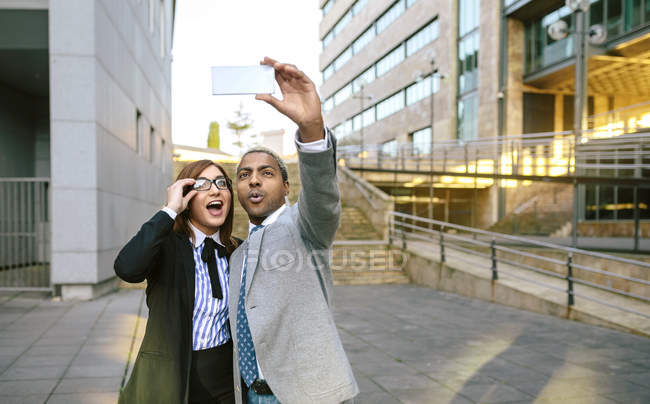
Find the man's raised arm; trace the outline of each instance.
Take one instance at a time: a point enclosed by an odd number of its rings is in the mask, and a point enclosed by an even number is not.
[[[257,94],[256,99],[267,102],[298,125],[297,144],[302,187],[299,198],[298,207],[300,214],[298,220],[301,232],[320,248],[329,248],[333,242],[340,218],[340,197],[336,179],[336,163],[335,158],[336,142],[330,131],[325,129],[321,109],[321,102],[313,82],[294,65],[280,63],[266,56],[261,64],[272,66],[275,70],[275,77],[283,96],[282,101],[269,94]]]

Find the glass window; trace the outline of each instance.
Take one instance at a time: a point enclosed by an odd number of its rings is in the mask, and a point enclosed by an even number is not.
[[[350,9],[340,20],[339,20],[332,30],[335,36],[339,35],[342,30],[347,26],[352,18],[352,13]]]
[[[606,0],[607,8],[607,28],[608,38],[616,36],[623,33],[623,29],[622,0]]]
[[[431,95],[432,84],[431,76],[427,76],[427,77],[423,79],[408,87],[406,91],[406,99],[407,105],[411,105]]]
[[[646,219],[650,219],[650,188],[638,188],[637,194],[639,210],[639,215],[640,219],[644,220]]]
[[[569,7],[563,6],[526,26],[525,35],[525,69],[526,73],[530,73],[565,59],[573,55],[575,49],[574,42],[574,38],[572,34],[560,40],[554,40],[548,36],[548,27],[559,20],[565,21],[570,29],[575,26],[574,21],[574,15]],[[599,3],[595,3],[594,12],[592,18],[598,19],[598,7]]]
[[[459,37],[463,36],[479,26],[480,4],[479,0],[459,0]]]
[[[585,211],[585,220],[596,220],[597,205],[597,194],[595,185],[587,184],[585,190],[585,198],[586,202]]]
[[[476,31],[471,34],[463,38],[459,43],[458,58],[459,56],[459,94],[478,88],[478,57],[480,37],[478,31]]]
[[[599,220],[609,220],[614,219],[614,211],[615,207],[614,202],[614,186],[609,186],[599,185],[599,197],[598,216]]]
[[[633,28],[639,25],[643,22],[643,9],[642,11],[643,4],[643,0],[627,0],[626,15],[628,16],[628,20],[626,24],[626,30]]]
[[[616,219],[621,220],[621,219],[625,220],[634,219],[634,202],[633,187],[621,187],[617,187],[616,218]]]
[[[357,93],[360,89],[362,81],[366,85],[374,81],[375,79],[375,68],[376,67],[372,66],[365,71],[352,82],[352,89],[353,93]]]
[[[327,14],[330,10],[333,5],[334,1],[335,0],[330,0],[326,2],[322,9],[322,14],[323,16]]]
[[[333,63],[334,69],[336,71],[340,70],[343,65],[344,65],[351,59],[352,55],[352,51],[351,47],[349,47],[335,59]]]
[[[406,49],[407,57],[415,53],[434,40],[439,36],[439,25],[438,20],[434,20],[406,41]]]
[[[404,45],[403,43],[377,62],[377,78],[384,74],[403,61],[405,57],[404,52]]]
[[[324,112],[328,112],[332,110],[334,106],[334,101],[333,97],[328,97],[323,104],[323,108]]]
[[[333,64],[330,64],[323,72],[323,79],[324,81],[328,79],[332,76],[334,72],[334,68]]]
[[[350,83],[342,88],[334,94],[334,105],[339,105],[349,98],[352,94],[352,87]]]
[[[353,124],[353,129],[354,131],[358,131],[361,127],[361,114],[357,114],[352,118]]]
[[[429,154],[431,149],[431,127],[428,127],[417,131],[412,134],[412,141],[413,153],[420,155],[425,154]]]
[[[589,26],[597,24],[601,24],[604,22],[603,1],[605,0],[598,0],[594,1],[592,0],[589,10],[589,15],[590,19],[589,22]]]
[[[375,107],[373,106],[363,112],[363,126],[366,127],[374,123],[375,121]]]
[[[357,15],[367,4],[368,2],[368,0],[357,0],[354,5],[352,9],[353,15]]]
[[[405,92],[401,91],[383,101],[382,101],[376,105],[376,117],[378,121],[404,108],[404,93]]]
[[[405,11],[405,0],[399,0],[389,9],[377,20],[377,34],[381,33]]]
[[[352,45],[353,53],[357,54],[375,38],[375,31],[374,26],[372,26],[364,32],[359,38],[354,41]]]
[[[335,127],[334,131],[337,138],[339,139],[349,135],[352,131],[352,121],[353,120],[349,119]]]
[[[470,141],[478,138],[478,122],[477,118],[478,106],[478,94],[475,92],[462,98],[458,103],[458,139],[462,141]]]
[[[396,138],[391,140],[383,143],[381,149],[382,156],[395,157],[397,156],[397,148],[398,150]]]
[[[334,38],[334,34],[331,30],[325,37],[322,42],[323,44],[323,49],[329,45]]]

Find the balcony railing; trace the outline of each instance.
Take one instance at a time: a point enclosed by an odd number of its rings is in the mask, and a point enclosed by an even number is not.
[[[507,181],[520,180],[538,180],[564,182],[572,182],[576,179],[582,183],[612,181],[622,184],[638,185],[650,180],[650,127],[639,125],[622,128],[605,127],[585,130],[576,148],[576,138],[572,131],[528,134],[475,140],[464,143],[453,141],[433,143],[433,154],[420,152],[424,149],[431,150],[419,144],[400,144],[388,151],[379,144],[365,145],[362,151],[358,145],[340,146],[337,156],[351,169],[418,174],[433,174],[439,176],[441,184],[489,186],[497,180],[505,180],[504,186],[508,186]]]

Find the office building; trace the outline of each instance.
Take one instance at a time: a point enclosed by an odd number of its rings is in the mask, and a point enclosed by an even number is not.
[[[90,298],[113,289],[117,285],[112,263],[119,250],[149,216],[164,203],[165,190],[172,178],[171,105],[171,44],[175,5],[174,0],[93,0],[81,1],[59,0],[0,0],[0,190],[2,201],[0,224],[2,228],[0,288],[52,289],[64,299]]]
[[[491,227],[539,194],[543,194],[538,203],[525,205],[545,207],[558,212],[558,228],[568,220],[573,206],[572,187],[567,185],[552,186],[530,181],[479,179],[435,175],[395,175],[373,172],[369,164],[380,164],[382,158],[399,160],[406,153],[414,158],[428,155],[440,146],[485,141],[487,147],[496,148],[498,138],[534,133],[558,133],[573,130],[575,53],[575,13],[560,0],[454,0],[446,2],[418,0],[322,0],[320,4],[323,16],[320,26],[322,49],[319,62],[324,81],[320,89],[326,121],[333,127],[341,145],[358,145],[361,164],[367,164],[363,176],[393,196],[398,210],[426,217],[431,203],[429,190],[433,181],[435,193],[433,214],[436,219],[483,227]],[[650,3],[639,0],[592,0],[587,17],[589,27],[600,25],[607,37],[602,44],[589,46],[587,120],[590,130],[600,130],[603,137],[650,128]],[[579,215],[582,223],[599,220],[630,220],[632,189],[613,185],[580,185]],[[548,27],[559,19],[566,21],[569,33],[563,40],[552,40],[548,34]],[[650,219],[650,191],[642,186],[638,190],[642,219]],[[521,155],[523,165],[534,166],[539,158]],[[549,170],[541,175],[557,175]]]

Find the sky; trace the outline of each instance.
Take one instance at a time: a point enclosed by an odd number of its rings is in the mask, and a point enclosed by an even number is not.
[[[264,56],[269,56],[279,61],[295,64],[313,80],[318,88],[322,82],[318,67],[318,58],[321,48],[318,36],[318,31],[321,15],[317,0],[187,0],[177,2],[172,53],[172,139],[175,144],[203,147],[207,147],[207,137],[210,121],[216,121],[220,124],[221,150],[237,155],[238,149],[231,144],[235,138],[227,127],[227,121],[234,119],[234,113],[242,102],[245,111],[250,112],[254,123],[249,133],[280,129],[285,129],[285,148],[291,146],[296,125],[263,101],[256,101],[253,96],[211,96],[210,66],[234,66],[257,65]],[[280,91],[276,88],[276,97],[281,98]]]

